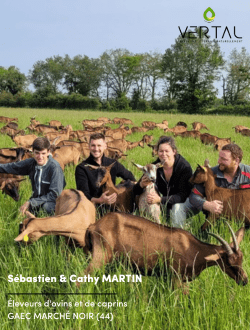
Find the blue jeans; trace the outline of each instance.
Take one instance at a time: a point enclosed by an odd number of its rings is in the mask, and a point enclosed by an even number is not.
[[[173,205],[171,210],[170,211],[170,218],[172,222],[173,227],[184,227],[186,220],[187,217],[190,216],[198,214],[200,211],[192,206],[189,200],[189,198],[188,197],[184,203],[175,204]]]
[[[39,211],[39,210],[43,210],[44,211],[49,215],[53,215],[55,211],[55,203],[49,202],[45,202],[45,203],[37,207],[33,207],[31,206],[29,207],[29,211],[36,216],[37,216],[37,215]]]

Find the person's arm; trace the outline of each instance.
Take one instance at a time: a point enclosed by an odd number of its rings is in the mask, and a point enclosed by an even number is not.
[[[29,199],[30,204],[32,207],[36,207],[45,203],[46,202],[54,202],[55,204],[56,199],[61,193],[63,191],[64,185],[64,175],[62,169],[58,166],[53,169],[53,172],[50,181],[49,192],[46,194],[39,197]]]
[[[122,179],[127,180],[136,181],[136,180],[133,174],[128,170],[121,164],[118,162],[116,162],[116,175],[117,177],[121,177]]]
[[[85,171],[82,167],[78,166],[76,167],[75,176],[76,184],[77,190],[78,190],[82,191],[87,198],[91,201],[92,197],[90,193],[89,184],[87,175]]]
[[[195,185],[191,192],[190,197],[189,195],[189,200],[193,207],[194,207],[201,211],[204,210],[211,212],[209,213],[217,214],[221,214],[223,210],[223,202],[218,200],[208,201],[204,198],[205,193],[205,189],[203,185],[199,184],[200,185]]]
[[[5,173],[17,175],[29,175],[30,171],[31,171],[32,159],[28,159],[23,161],[10,163],[4,164],[0,164],[0,173]]]

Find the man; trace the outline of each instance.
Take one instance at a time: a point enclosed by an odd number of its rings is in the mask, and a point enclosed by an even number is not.
[[[5,164],[0,164],[0,173],[9,173],[19,175],[29,175],[32,185],[32,190],[33,192],[31,198],[20,207],[20,211],[23,215],[27,209],[32,213],[37,214],[40,209],[44,210],[49,214],[53,213],[55,209],[56,199],[61,193],[66,184],[65,181],[63,172],[58,162],[51,157],[50,152],[50,143],[48,139],[40,136],[39,138],[35,139],[32,146],[33,152],[33,158],[18,162]]]
[[[241,184],[245,183],[250,184],[250,166],[246,165],[240,163],[243,156],[243,152],[241,148],[236,144],[228,144],[223,146],[219,154],[218,165],[212,168],[214,174],[216,174],[216,185],[220,187],[234,189],[239,189]],[[189,198],[191,204],[199,211],[207,211],[213,214],[221,214],[223,210],[223,202],[218,200],[208,201],[205,198],[205,190],[204,185],[200,184],[199,185],[195,185],[193,189]]]
[[[102,188],[98,188],[96,185],[97,177],[97,173],[98,169],[94,170],[85,165],[89,164],[95,166],[107,166],[115,162],[115,160],[108,158],[104,156],[104,152],[107,147],[104,135],[100,133],[90,135],[89,147],[90,151],[90,156],[84,161],[76,167],[75,177],[77,189],[83,192],[88,199],[94,203],[99,204],[103,204],[110,205],[116,202],[117,196],[116,192],[110,195],[108,192],[102,193]],[[126,169],[123,165],[116,161],[116,162],[112,168],[110,173],[115,186],[116,177],[120,177],[125,180],[129,179],[132,181],[136,181],[132,173]]]

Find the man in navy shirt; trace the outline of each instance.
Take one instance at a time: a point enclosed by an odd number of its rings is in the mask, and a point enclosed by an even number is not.
[[[116,202],[117,196],[116,192],[110,195],[109,196],[109,192],[102,193],[102,188],[97,187],[96,183],[97,179],[97,173],[98,169],[94,170],[84,165],[103,166],[108,166],[115,162],[115,163],[110,172],[112,180],[115,186],[116,177],[120,177],[125,180],[129,179],[132,181],[136,181],[132,173],[126,169],[123,165],[113,159],[104,156],[104,152],[107,147],[104,135],[100,133],[90,135],[89,147],[90,151],[90,156],[84,161],[76,167],[75,177],[77,189],[83,192],[88,199],[94,203],[99,204],[103,204],[110,205]]]

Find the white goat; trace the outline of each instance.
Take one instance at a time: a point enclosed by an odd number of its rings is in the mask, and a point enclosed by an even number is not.
[[[160,208],[160,204],[149,204],[147,201],[147,196],[154,191],[158,194],[158,193],[155,186],[157,171],[158,168],[162,166],[162,163],[154,164],[148,164],[144,166],[137,164],[133,163],[138,169],[144,172],[143,176],[145,176],[149,179],[149,183],[146,187],[144,192],[139,196],[139,203],[138,201],[139,210],[146,213],[148,215],[156,222],[160,224],[161,223],[160,219],[160,215],[161,211]]]

